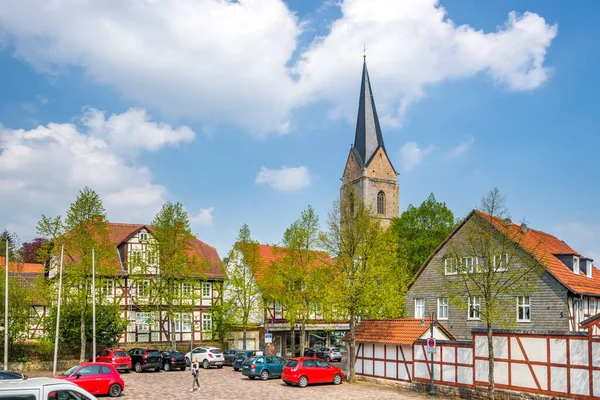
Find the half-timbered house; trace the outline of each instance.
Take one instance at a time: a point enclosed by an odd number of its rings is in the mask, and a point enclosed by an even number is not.
[[[289,322],[286,318],[286,310],[278,302],[269,300],[269,296],[264,293],[264,288],[269,287],[272,281],[274,264],[282,258],[285,250],[276,246],[264,245],[258,245],[258,256],[259,261],[252,265],[247,266],[252,274],[252,278],[262,292],[260,297],[251,313],[250,323],[251,327],[247,336],[246,348],[251,349],[263,348],[265,330],[271,333],[274,353],[280,356],[293,356],[292,349],[300,350],[301,332],[299,324],[295,325],[292,330]],[[331,316],[333,313],[315,308],[310,314],[310,318],[306,325],[306,335],[305,342],[310,347],[338,346],[345,350],[345,343],[341,340],[350,327],[348,319],[325,317],[325,315]],[[231,333],[229,340],[230,347],[243,348],[241,332],[237,330]],[[243,259],[235,250],[226,265],[226,269],[232,268],[232,263],[238,263]],[[330,261],[329,257],[324,253],[320,253],[316,259],[325,258]],[[229,295],[226,290],[225,299]]]
[[[483,328],[484,324],[480,317],[480,312],[485,306],[479,298],[471,298],[465,293],[464,297],[465,307],[459,307],[452,304],[444,292],[445,283],[457,278],[460,273],[456,267],[458,262],[470,267],[472,273],[476,273],[484,261],[480,260],[478,254],[469,254],[473,250],[461,245],[461,236],[468,223],[491,223],[497,235],[507,235],[521,256],[515,259],[531,258],[541,266],[542,274],[533,271],[527,278],[534,282],[534,289],[529,293],[518,293],[505,313],[513,320],[511,328],[521,332],[538,333],[573,331],[585,331],[579,323],[600,312],[600,271],[593,264],[593,260],[584,256],[555,236],[498,218],[492,218],[488,215],[477,211],[472,211],[437,248],[418,271],[414,280],[410,285],[405,301],[405,315],[417,318],[427,317],[435,312],[437,317],[454,336],[460,339],[470,339],[472,328]],[[493,261],[501,275],[501,268],[519,269],[523,267],[518,262],[511,264],[506,254],[498,254]],[[450,249],[463,246],[464,257],[460,260],[455,259],[456,254]]]

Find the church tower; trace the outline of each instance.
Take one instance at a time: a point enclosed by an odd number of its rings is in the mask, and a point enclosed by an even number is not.
[[[341,194],[348,186],[353,186],[358,196],[365,204],[371,208],[376,217],[380,219],[383,225],[387,227],[392,217],[399,217],[399,185],[397,179],[398,174],[395,170],[386,152],[374,101],[365,59],[363,66],[355,139],[348,156],[342,180]]]

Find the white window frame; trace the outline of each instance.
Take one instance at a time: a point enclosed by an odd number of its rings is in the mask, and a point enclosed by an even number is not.
[[[577,256],[574,256],[573,259],[573,271],[574,273],[579,275],[580,274],[579,259]]]
[[[205,299],[212,298],[212,283],[210,282],[203,282],[202,285],[202,298]],[[208,293],[206,293],[206,290],[205,290],[208,286]]]
[[[150,286],[150,282],[147,280],[142,280],[137,282],[137,296],[138,298],[147,299],[149,296]],[[142,295],[142,286],[144,289],[145,294],[144,292]]]
[[[591,260],[586,260],[586,275],[588,278],[592,278],[592,273],[593,265]]]
[[[464,265],[464,269],[463,273],[474,273],[475,269],[475,265],[477,265],[477,257],[462,257],[461,260],[461,265]],[[468,261],[470,261],[470,265],[467,269],[468,264],[467,260]]]
[[[115,289],[115,281],[112,279],[107,279],[102,282],[101,292],[103,296],[107,298],[111,298],[114,297]]]
[[[139,236],[140,243],[141,242],[146,242],[148,239],[148,233],[146,232],[141,232]]]
[[[152,324],[150,324],[146,323],[147,319],[152,319],[154,322],[154,314],[151,312],[136,312],[136,321],[135,319],[137,331],[139,333],[149,333],[152,327]]]
[[[202,316],[202,331],[204,332],[208,332],[212,331],[212,314],[208,313],[203,313]]]
[[[182,282],[181,285],[181,293],[182,297],[191,296],[192,296],[193,292],[193,284],[185,282]]]
[[[457,275],[458,273],[458,267],[456,258],[446,258],[444,261],[445,275]],[[452,269],[453,266],[453,271]]]
[[[477,297],[469,297],[468,300],[468,312],[467,319],[470,320],[481,320],[480,314],[481,312],[481,298]]]
[[[438,298],[437,301],[437,319],[440,320],[448,320],[449,312],[449,299],[447,298]],[[443,315],[442,310],[444,310],[445,308],[445,316]]]
[[[139,265],[142,261],[143,258],[142,251],[138,249],[132,249],[130,252],[130,263],[134,264],[134,266],[135,266]],[[137,257],[137,261],[136,259]]]
[[[425,299],[423,298],[416,298],[414,299],[415,303],[415,317],[416,319],[420,319],[424,318],[425,314]]]
[[[508,253],[503,253],[505,254],[500,254],[494,255],[493,261],[494,271],[497,272],[503,272],[507,271],[508,263]],[[501,267],[497,266],[499,265],[503,266]],[[502,258],[504,258],[503,262]],[[500,260],[499,262],[496,260]]]
[[[597,314],[598,312],[597,306],[598,308],[598,302],[596,298],[594,297],[590,297],[589,300],[589,314],[592,316]]]
[[[147,264],[153,266],[157,264],[156,261],[156,255],[154,251],[155,250],[149,249],[145,252],[145,259]]]
[[[517,322],[531,322],[531,297],[529,296],[517,296],[516,299],[517,314],[516,315]],[[528,310],[529,318],[519,318],[519,311],[522,307],[523,311],[523,316],[525,316],[525,312],[526,308]]]

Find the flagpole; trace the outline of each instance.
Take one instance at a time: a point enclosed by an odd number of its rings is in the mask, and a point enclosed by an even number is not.
[[[53,376],[57,375],[57,365],[58,347],[59,335],[60,313],[62,293],[62,280],[63,264],[64,248],[64,244],[61,248],[60,266],[59,273],[59,279],[58,298],[57,315],[55,335],[54,353],[53,366]]]
[[[92,249],[92,306],[92,334],[93,338],[92,353],[92,358],[93,362],[96,362],[96,305],[95,270],[95,251],[96,250]]]
[[[5,316],[4,327],[4,370],[7,371],[8,369],[8,304],[9,298],[8,294],[9,286],[9,242],[7,238],[6,243],[6,247],[5,270],[5,307],[4,312]]]

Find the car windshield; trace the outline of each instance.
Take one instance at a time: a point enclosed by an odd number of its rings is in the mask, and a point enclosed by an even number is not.
[[[239,352],[234,356],[237,358],[246,358],[246,356],[247,356],[245,352]]]
[[[77,365],[69,369],[60,375],[64,376],[68,376],[72,374],[73,372],[79,368],[79,365]]]
[[[161,357],[161,355],[158,351],[154,350],[149,350],[147,353],[148,356],[151,357]]]
[[[244,362],[245,366],[247,364],[249,364],[253,363],[256,358],[255,357],[251,357],[247,359]]]
[[[126,357],[127,355],[127,353],[123,351],[114,351],[114,355],[117,357]]]
[[[339,352],[341,351],[337,348],[332,348],[331,350],[334,352]]]
[[[221,354],[221,350],[219,349],[210,349],[210,352],[214,354]]]
[[[288,360],[285,364],[285,366],[290,367],[296,367],[298,365],[298,361],[296,360]]]

